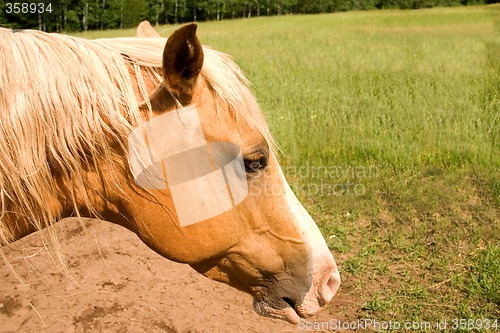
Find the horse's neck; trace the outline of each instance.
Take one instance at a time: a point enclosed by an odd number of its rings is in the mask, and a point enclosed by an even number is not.
[[[38,221],[32,221],[26,217],[20,209],[16,207],[9,207],[2,212],[0,223],[0,232],[7,236],[7,239],[0,239],[0,246],[13,242],[39,230],[47,227],[65,218],[72,217],[95,218],[100,218],[123,226],[129,229],[134,230],[133,226],[121,204],[121,195],[117,195],[117,190],[105,186],[102,181],[98,181],[95,173],[91,173],[85,178],[88,183],[88,190],[85,194],[77,193],[72,193],[65,185],[61,186],[58,195],[48,197],[46,203],[46,207],[51,216],[47,218],[40,217]],[[100,178],[107,177],[107,174],[102,174]],[[116,174],[111,177],[116,178]]]

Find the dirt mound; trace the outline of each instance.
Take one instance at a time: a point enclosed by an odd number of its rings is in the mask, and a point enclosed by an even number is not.
[[[12,249],[4,248],[5,254],[14,271],[24,282],[19,282],[8,265],[0,262],[0,275],[2,282],[0,289],[0,332],[151,332],[282,332],[305,331],[284,322],[260,317],[253,312],[250,296],[219,283],[211,281],[197,273],[188,266],[171,262],[158,255],[148,248],[131,232],[112,224],[94,220],[86,220],[80,224],[76,219],[68,219],[59,223],[55,229],[58,233],[69,276],[57,263],[54,254],[44,248],[40,235],[33,234],[13,244]],[[323,311],[315,320],[328,321],[333,315]]]

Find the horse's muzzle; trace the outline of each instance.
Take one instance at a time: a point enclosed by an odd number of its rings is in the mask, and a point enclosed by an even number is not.
[[[300,319],[308,317],[316,313],[331,300],[336,293],[341,283],[339,272],[337,267],[333,258],[328,258],[325,264],[314,272],[310,288],[301,301],[297,301],[294,297],[280,297],[273,299],[254,300],[253,305],[255,311],[259,315],[287,321],[296,325]]]

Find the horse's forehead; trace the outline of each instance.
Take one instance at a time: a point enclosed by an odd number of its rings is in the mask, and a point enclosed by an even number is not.
[[[238,107],[232,106],[216,92],[204,82],[199,85],[193,99],[193,103],[198,109],[201,122],[207,140],[212,141],[219,141],[221,140],[234,142],[242,146],[242,148],[255,145],[261,144],[265,141],[263,135],[251,122],[246,116],[245,112],[250,111],[243,100]]]

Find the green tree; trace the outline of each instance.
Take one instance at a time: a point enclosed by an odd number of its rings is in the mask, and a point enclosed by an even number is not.
[[[0,0],[0,25],[9,28],[32,28],[50,31],[68,31],[98,29],[123,28],[135,26],[142,20],[147,19],[154,24],[177,23],[202,20],[216,20],[267,15],[283,15],[293,13],[316,13],[355,10],[380,9],[392,8],[411,9],[441,6],[475,5],[498,2],[500,0],[61,0],[57,1],[47,0],[23,0],[27,3],[43,3],[51,5],[51,12],[28,14],[6,13],[5,6],[8,0]]]
[[[4,0],[0,0],[0,26],[7,27],[8,25],[8,23],[5,12],[5,2]]]

